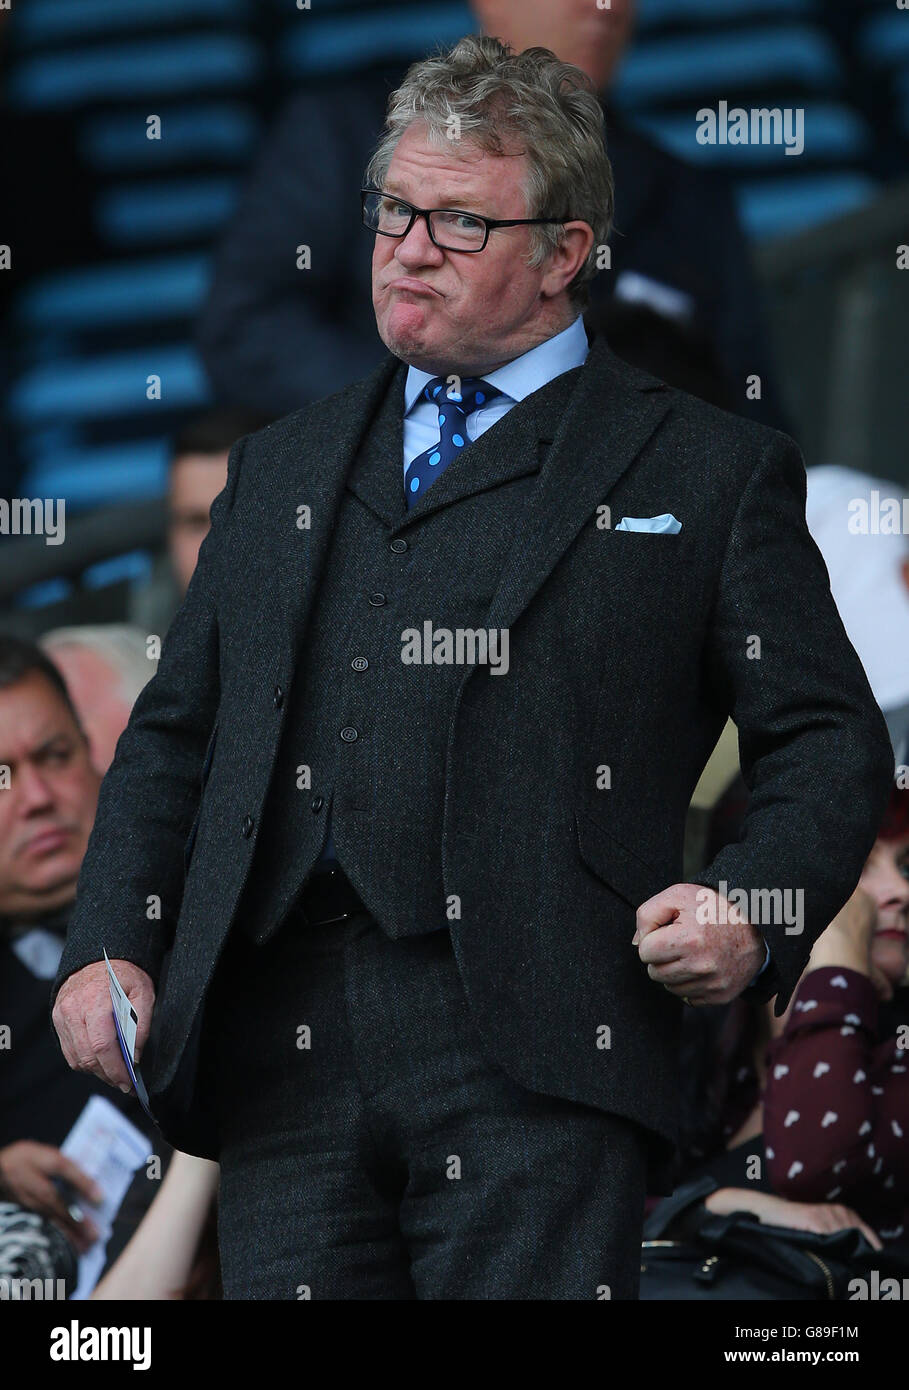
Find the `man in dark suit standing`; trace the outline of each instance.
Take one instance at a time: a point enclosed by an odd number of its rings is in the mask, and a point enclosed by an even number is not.
[[[635,1298],[644,1185],[670,1181],[676,1125],[676,1057],[682,1007],[730,1000],[746,988],[784,1008],[814,941],[852,892],[888,795],[893,762],[885,725],[830,597],[826,570],[804,524],[804,466],[789,438],[711,407],[621,363],[599,339],[589,349],[580,314],[613,206],[600,107],[588,78],[543,49],[512,56],[496,40],[472,38],[408,71],[367,174],[362,219],[375,234],[372,302],[389,357],[369,378],[236,444],[189,591],[106,777],[56,989],[54,1019],[68,1062],[123,1084],[100,954],[105,945],[137,1010],[144,1044],[165,953],[171,951],[146,1076],[153,1109],[171,1143],[221,1162],[219,1232],[227,1298]],[[735,718],[752,797],[743,840],[722,850],[696,883],[680,883],[685,809],[728,714]]]

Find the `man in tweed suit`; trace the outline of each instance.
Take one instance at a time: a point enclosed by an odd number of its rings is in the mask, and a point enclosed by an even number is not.
[[[105,946],[139,1014],[147,1084],[162,1131],[177,1146],[221,1161],[219,1237],[227,1298],[635,1298],[644,1187],[672,1180],[678,1031],[683,1007],[730,1000],[745,989],[784,1008],[814,941],[854,888],[889,791],[892,761],[885,725],[834,608],[823,562],[805,527],[803,463],[791,439],[706,405],[617,360],[600,339],[589,346],[579,317],[613,203],[599,107],[587,78],[543,49],[512,56],[493,39],[465,39],[451,52],[414,65],[390,103],[388,129],[367,171],[362,217],[375,236],[372,296],[388,359],[369,378],[236,444],[189,592],[106,777],[55,992],[54,1019],[68,1062],[124,1084],[100,953]],[[751,800],[744,838],[718,855],[696,883],[680,883],[685,809],[727,715],[736,719]]]

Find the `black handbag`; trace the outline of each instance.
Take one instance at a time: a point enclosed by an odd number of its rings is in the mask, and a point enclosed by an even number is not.
[[[688,1220],[689,1235],[684,1239],[667,1238],[667,1230],[682,1213],[699,1204],[721,1184],[707,1176],[684,1186],[658,1206],[645,1223],[642,1246],[640,1296],[641,1300],[847,1300],[850,1282],[858,1277],[868,1279],[874,1269],[883,1277],[909,1275],[909,1256],[893,1248],[876,1251],[858,1228],[848,1228],[827,1235],[765,1224],[746,1211],[719,1216],[704,1209],[696,1223]]]

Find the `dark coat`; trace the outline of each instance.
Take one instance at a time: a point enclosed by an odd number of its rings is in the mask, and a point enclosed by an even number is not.
[[[773,956],[756,995],[786,1005],[815,939],[850,896],[869,852],[889,793],[894,762],[886,726],[832,600],[825,564],[804,523],[805,473],[798,449],[788,437],[719,410],[620,362],[600,338],[583,366],[563,375],[564,393],[543,387],[490,428],[482,466],[472,472],[470,447],[425,496],[424,507],[447,508],[456,527],[459,499],[497,491],[539,465],[488,611],[487,626],[510,630],[510,672],[505,678],[473,665],[463,673],[448,730],[441,862],[446,892],[460,897],[461,918],[451,923],[456,956],[480,1033],[494,1059],[522,1085],[634,1118],[670,1144],[675,1132],[680,1001],[650,980],[631,943],[637,905],[681,878],[684,825],[691,794],[727,717],[738,725],[744,776],[753,790],[742,840],[724,848],[697,881],[747,890],[803,889],[804,919],[800,934],[760,921]],[[266,799],[281,794],[270,784],[287,701],[278,709],[274,689],[291,685],[296,634],[304,632],[357,446],[387,391],[402,388],[404,366],[388,356],[369,378],[237,442],[184,605],[167,635],[156,675],[140,694],[104,784],[54,994],[66,975],[107,953],[134,961],[157,980],[167,947],[174,946],[166,986],[157,1005],[161,1035],[146,1080],[176,1146],[206,1152],[176,1078],[253,859]],[[677,535],[615,530],[620,517],[667,513],[683,523]],[[312,522],[303,551],[287,510],[296,500],[310,501]],[[419,508],[397,528],[418,541]],[[401,459],[388,458],[389,486],[400,487]],[[161,898],[161,920],[148,913],[149,895]],[[385,759],[392,778],[398,749],[388,746]],[[184,884],[184,848],[196,836]]]

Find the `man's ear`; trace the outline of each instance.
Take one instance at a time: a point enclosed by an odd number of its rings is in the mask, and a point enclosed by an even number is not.
[[[564,223],[559,244],[551,253],[549,263],[541,285],[541,293],[545,298],[554,297],[564,292],[586,262],[593,245],[593,231],[589,224],[579,220]]]

